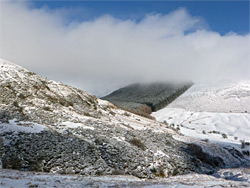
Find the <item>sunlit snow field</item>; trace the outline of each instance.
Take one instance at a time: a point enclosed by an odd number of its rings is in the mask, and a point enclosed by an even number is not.
[[[230,83],[210,84],[196,84],[178,98],[172,103],[163,109],[153,113],[152,115],[159,121],[164,122],[164,121],[178,129],[183,134],[189,136],[203,139],[207,139],[210,141],[228,144],[233,144],[240,145],[242,141],[250,141],[250,81],[246,81],[235,84]]]

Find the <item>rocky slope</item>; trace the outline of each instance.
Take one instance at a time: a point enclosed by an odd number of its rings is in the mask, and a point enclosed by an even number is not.
[[[74,122],[81,122],[82,116],[87,115],[98,118],[100,115],[97,110],[97,99],[82,91],[75,88],[58,83],[42,77],[35,74],[18,66],[2,60],[0,63],[0,79],[1,83],[0,88],[0,101],[1,109],[0,118],[3,123],[11,119],[15,118],[18,120],[26,120],[38,123],[52,124],[70,120]]]
[[[219,168],[232,166],[240,166],[249,162],[242,155],[233,149],[223,148],[217,145],[181,136],[177,132],[166,125],[134,114],[120,109],[108,102],[95,98],[80,90],[42,77],[4,60],[0,60],[0,155],[2,167],[23,170],[31,170],[55,173],[68,174],[95,175],[128,174],[143,178],[151,178],[169,176],[191,172],[204,173],[212,173]]]

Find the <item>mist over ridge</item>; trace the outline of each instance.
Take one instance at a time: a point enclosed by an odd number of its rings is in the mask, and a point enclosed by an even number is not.
[[[220,80],[236,81],[249,79],[250,74],[249,59],[249,45],[250,35],[230,32],[224,35],[210,29],[204,18],[190,15],[187,9],[182,7],[165,15],[155,12],[146,14],[142,20],[138,21],[131,19],[119,19],[109,15],[105,15],[86,21],[64,24],[65,16],[75,9],[60,9],[50,10],[46,7],[38,8],[33,8],[24,2],[5,2],[1,3],[1,57],[55,80],[68,83],[87,91],[97,93],[108,88],[113,88],[117,89],[130,83],[161,80],[190,80],[194,82],[214,82]]]

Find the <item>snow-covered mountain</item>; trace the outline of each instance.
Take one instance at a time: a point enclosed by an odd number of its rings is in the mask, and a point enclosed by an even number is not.
[[[225,82],[201,84],[196,84],[194,85],[176,100],[169,104],[167,108],[178,108],[185,109],[190,111],[199,112],[207,112],[230,113],[245,113],[250,112],[250,81],[243,81],[236,83],[229,83]]]
[[[107,175],[124,174],[136,176],[142,178],[150,178],[163,177],[193,172],[200,173],[213,173],[220,168],[241,166],[249,163],[249,160],[233,148],[222,147],[216,144],[180,135],[177,131],[165,124],[136,115],[118,108],[109,102],[98,99],[76,88],[44,78],[5,60],[0,60],[0,157],[2,167],[23,170],[42,171],[52,173],[90,175]]]
[[[250,81],[244,81],[237,83],[197,84],[194,85],[182,95],[165,108],[152,114],[157,120],[162,122],[166,121],[167,123],[180,130],[182,134],[226,145],[230,145],[236,147],[240,150],[242,149],[245,154],[249,155],[250,148],[248,147],[241,148],[242,143],[249,143],[250,139]]]

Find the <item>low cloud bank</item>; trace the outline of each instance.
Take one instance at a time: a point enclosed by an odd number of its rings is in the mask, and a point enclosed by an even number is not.
[[[70,83],[85,90],[89,90],[89,83],[98,83],[104,87],[103,83],[113,84],[138,81],[173,80],[192,80],[196,82],[223,80],[235,80],[250,79],[250,45],[250,34],[240,35],[236,33],[229,33],[223,36],[216,32],[209,30],[209,27],[202,18],[192,17],[184,7],[165,15],[154,13],[147,14],[141,21],[129,20],[120,20],[108,15],[103,16],[90,21],[64,23],[66,17],[72,9],[50,10],[46,7],[38,9],[31,8],[27,3],[22,3],[2,1],[1,6],[0,31],[0,52],[2,57],[38,73],[63,82]]]

